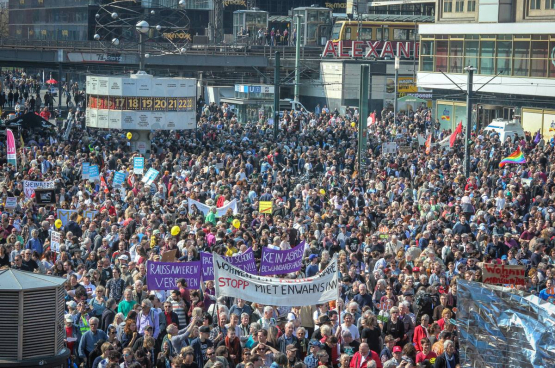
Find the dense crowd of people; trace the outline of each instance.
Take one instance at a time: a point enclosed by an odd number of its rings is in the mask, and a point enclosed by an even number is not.
[[[51,78],[45,82],[41,74],[33,75],[29,75],[24,72],[2,72],[0,75],[0,110],[2,119],[11,119],[32,112],[36,113],[47,120],[54,119],[63,114],[57,107],[58,95],[59,89],[56,81]],[[79,88],[78,82],[68,81],[60,81],[61,85],[62,96],[59,105],[64,107],[74,116],[76,112],[80,112],[85,100],[85,91]]]
[[[239,124],[228,106],[200,105],[197,130],[154,132],[151,151],[145,155],[145,169],[154,168],[161,173],[148,187],[133,172],[133,158],[141,154],[131,150],[124,131],[76,129],[67,137],[43,137],[31,131],[22,131],[25,147],[18,147],[18,168],[6,163],[6,151],[3,145],[2,198],[17,197],[16,209],[3,209],[0,233],[0,266],[67,278],[66,342],[74,363],[85,367],[286,368],[401,368],[421,367],[454,368],[459,366],[459,337],[456,320],[458,279],[481,281],[483,262],[527,266],[527,286],[517,286],[552,302],[555,256],[553,142],[537,141],[529,135],[501,142],[497,135],[475,131],[471,137],[458,136],[453,148],[435,144],[427,155],[417,136],[432,134],[438,142],[451,132],[435,130],[431,110],[425,107],[395,116],[386,110],[367,119],[351,111],[285,112],[279,124],[279,137],[275,140],[272,127],[262,120]],[[216,295],[213,281],[204,282],[199,290],[190,290],[183,279],[175,290],[147,290],[146,265],[175,249],[180,261],[198,260],[201,250],[233,257],[251,248],[258,263],[263,248],[290,249],[305,241],[304,266],[300,271],[277,277],[300,278],[317,274],[337,255],[342,289],[338,300],[323,305],[279,307]],[[56,200],[54,205],[38,206],[33,198],[26,198],[22,180],[55,181]],[[188,198],[217,209],[236,199],[240,209],[218,218],[197,208],[187,209]],[[357,131],[361,124],[368,124],[368,147],[361,170],[357,171]],[[499,162],[519,145],[528,163],[499,168]],[[82,180],[82,163],[100,166],[101,181]],[[471,145],[471,176],[463,176],[463,144]],[[382,143],[395,141],[410,150],[393,154],[382,154]],[[62,229],[56,229],[57,209],[76,210]],[[115,171],[129,174],[121,189],[112,186]],[[273,214],[259,214],[259,201],[273,201]],[[61,231],[61,247],[54,249],[51,243],[51,231]],[[180,226],[179,235],[170,234],[173,226]]]

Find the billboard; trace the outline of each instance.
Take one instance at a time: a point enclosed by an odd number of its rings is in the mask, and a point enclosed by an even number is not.
[[[129,77],[93,76],[87,77],[87,125],[96,128],[108,128],[130,130],[151,130],[194,129],[196,125],[196,79],[188,78],[154,78],[149,75],[133,75]]]

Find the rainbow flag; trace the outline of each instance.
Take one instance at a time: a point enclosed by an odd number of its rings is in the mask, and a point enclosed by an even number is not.
[[[520,149],[520,147],[516,147],[518,148],[510,155],[505,158],[499,163],[499,168],[503,168],[505,164],[522,164],[526,163],[526,160],[523,154]]]

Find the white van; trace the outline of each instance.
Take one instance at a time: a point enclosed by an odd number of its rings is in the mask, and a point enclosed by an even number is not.
[[[292,99],[287,98],[285,99],[281,99],[280,102],[280,111],[286,110],[290,111],[294,111],[301,112],[305,114],[309,111],[299,102]]]
[[[510,121],[503,119],[498,118],[493,120],[484,130],[488,135],[495,131],[499,136],[499,138],[503,143],[509,136],[512,140],[517,134],[519,138],[523,138],[525,134],[519,119],[514,119]]]

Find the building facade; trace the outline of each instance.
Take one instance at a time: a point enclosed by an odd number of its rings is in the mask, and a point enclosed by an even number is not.
[[[479,128],[487,126],[493,118],[520,119],[526,131],[542,131],[545,136],[550,137],[555,133],[555,0],[437,0],[436,24],[427,24],[419,26],[420,44],[419,68],[417,82],[419,87],[432,89],[436,105],[436,118],[440,121],[442,128],[451,129],[461,121],[466,125],[466,92],[468,75],[464,68],[469,65],[475,68],[474,76],[473,125]]]

